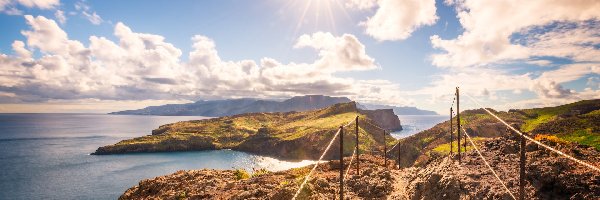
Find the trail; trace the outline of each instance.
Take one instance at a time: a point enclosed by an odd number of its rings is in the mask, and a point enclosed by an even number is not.
[[[394,170],[390,170],[390,172],[394,181],[394,182],[393,186],[392,184],[393,190],[387,199],[400,200],[408,200],[409,198],[406,188],[408,186],[408,182],[405,177],[405,173],[408,173],[404,170],[400,170],[396,169]]]

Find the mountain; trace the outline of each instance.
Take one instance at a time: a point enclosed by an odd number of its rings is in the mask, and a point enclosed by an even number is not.
[[[370,110],[383,109],[392,109],[396,115],[437,115],[439,114],[433,111],[423,110],[422,110],[415,107],[411,107],[403,106],[401,107],[384,105],[368,104],[362,104],[362,106],[366,109]]]
[[[273,112],[306,111],[324,108],[335,104],[351,102],[351,100],[345,97],[333,97],[321,95],[307,95],[305,96],[297,96],[283,101],[265,100],[261,100],[249,98],[224,100],[198,101],[193,103],[181,104],[170,104],[159,106],[152,106],[136,110],[128,110],[109,113],[110,114],[133,115],[152,115],[175,116],[203,116],[216,117],[227,116],[246,113]],[[437,113],[430,111],[422,110],[412,107],[399,107],[368,104],[364,105],[356,103],[357,108],[364,110],[389,109],[393,109],[395,114],[400,115],[436,115]]]
[[[108,114],[142,115],[154,115],[177,116],[183,115],[196,116],[205,116],[216,117],[227,116],[246,113],[273,112],[306,111],[324,108],[335,104],[352,102],[347,97],[334,97],[319,95],[307,95],[305,96],[298,96],[284,101],[262,100],[253,99],[249,98],[225,100],[199,101],[193,103],[183,104],[170,104],[159,106],[152,106],[136,110],[128,110],[110,113]]]
[[[386,142],[390,144],[396,140],[387,132],[383,132],[378,127],[390,130],[401,130],[400,120],[391,110],[373,110],[365,111],[358,109],[355,102],[337,104],[322,109],[300,112],[250,113],[200,120],[186,121],[163,125],[152,131],[152,135],[124,140],[112,145],[101,147],[96,150],[95,155],[150,152],[193,151],[203,150],[230,149],[288,159],[316,159],[320,156],[340,125],[354,122],[355,118],[359,116],[359,130],[360,140],[364,142],[363,151],[371,151],[383,145],[382,133],[385,133]],[[348,144],[344,150],[344,155],[351,155],[354,149],[351,144],[355,141],[354,124],[348,128],[353,133],[343,135]],[[336,154],[328,154],[327,158],[334,158]],[[290,104],[296,104],[293,99]]]

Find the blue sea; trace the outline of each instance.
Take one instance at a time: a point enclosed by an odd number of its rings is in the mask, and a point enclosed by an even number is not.
[[[309,165],[314,161],[289,162],[267,157],[229,150],[165,153],[149,153],[93,156],[89,154],[95,151],[97,147],[115,143],[121,140],[150,134],[152,130],[163,124],[187,120],[204,119],[208,117],[186,116],[150,116],[87,114],[0,114],[0,199],[116,199],[128,188],[136,185],[140,180],[173,173],[179,170],[208,168],[215,169],[263,168],[274,171]],[[405,129],[392,134],[398,139],[428,128],[446,119],[439,116],[399,116]]]
[[[121,140],[150,134],[152,130],[163,124],[186,120],[203,119],[208,117],[178,116],[140,116],[89,114],[0,114],[0,199],[116,199],[128,188],[136,185],[140,180],[173,173],[179,170],[209,168],[214,169],[265,168],[273,171],[308,165],[313,161],[287,162],[267,157],[229,150],[168,153],[150,153],[94,156],[89,154],[95,151],[97,147],[115,143]]]
[[[394,138],[398,139],[410,136],[422,131],[430,128],[444,121],[449,120],[449,116],[437,115],[398,115],[399,119],[400,119],[403,130],[390,133]]]

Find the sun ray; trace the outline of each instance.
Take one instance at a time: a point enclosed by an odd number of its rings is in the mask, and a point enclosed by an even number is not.
[[[304,22],[304,18],[305,18],[311,5],[313,0],[307,0],[302,13],[300,17],[297,25],[294,31],[294,36],[297,36],[299,31],[301,27]]]

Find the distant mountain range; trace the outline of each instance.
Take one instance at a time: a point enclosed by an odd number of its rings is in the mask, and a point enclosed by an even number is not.
[[[248,98],[224,100],[198,101],[193,103],[181,104],[170,104],[158,106],[152,106],[136,110],[128,110],[109,113],[109,114],[128,115],[151,115],[174,116],[204,116],[215,117],[226,116],[245,113],[268,112],[277,112],[304,111],[324,108],[335,104],[351,102],[351,100],[345,97],[334,97],[319,95],[307,95],[305,96],[297,96],[284,101],[262,100]],[[434,111],[421,110],[414,107],[400,107],[366,104],[368,105],[359,105],[358,107],[365,110],[372,109],[393,109],[396,115],[437,115]]]
[[[384,105],[366,104],[362,104],[362,106],[369,110],[384,109],[392,109],[396,115],[438,115],[435,111],[422,110],[415,107],[411,107],[403,106],[401,107]]]

